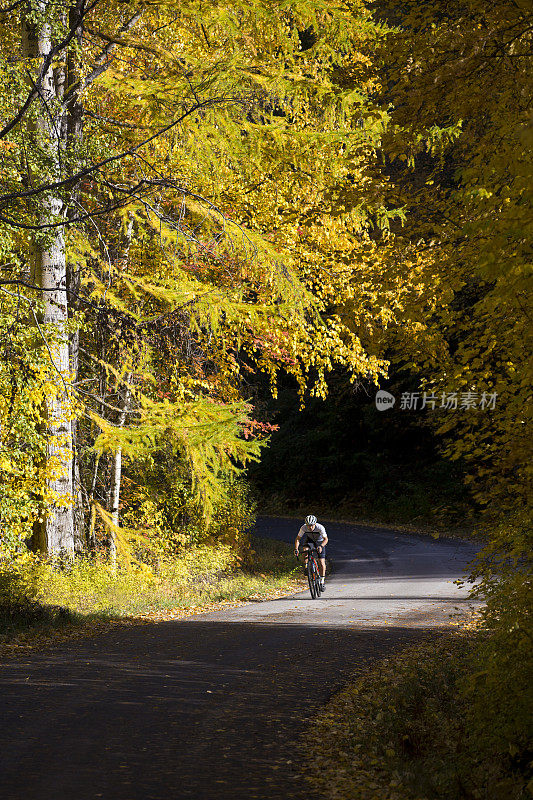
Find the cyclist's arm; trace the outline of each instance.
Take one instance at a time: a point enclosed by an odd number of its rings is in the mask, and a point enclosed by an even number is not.
[[[302,528],[300,528],[296,537],[295,542],[295,551],[299,551],[300,542],[304,534],[304,532]]]
[[[322,530],[321,530],[323,538],[319,545],[321,549],[322,548],[326,546],[328,542],[328,537],[325,529],[322,525]]]
[[[317,525],[318,530],[321,536],[322,536],[322,540],[319,544],[320,547],[324,547],[327,545],[328,541],[328,534],[327,536],[326,530],[323,525]]]

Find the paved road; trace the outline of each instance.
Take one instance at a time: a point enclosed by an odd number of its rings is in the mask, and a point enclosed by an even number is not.
[[[269,622],[280,624],[311,624],[320,626],[405,625],[427,628],[445,624],[468,613],[467,590],[454,584],[477,552],[476,546],[459,540],[447,539],[435,540],[428,536],[410,535],[392,530],[332,523],[325,525],[331,542],[327,549],[334,571],[327,581],[326,593],[317,601],[312,601],[308,591],[286,599],[262,603],[212,615],[213,619],[232,621]],[[260,518],[257,527],[257,533],[293,543],[299,522],[290,519]]]
[[[315,602],[302,595],[171,622],[117,628],[103,635],[9,661],[0,668],[0,797],[5,800],[173,800],[311,800],[312,796],[299,775],[307,718],[357,671],[395,648],[434,634],[455,607],[465,608],[465,595],[453,583],[475,552],[467,543],[435,541],[377,529],[332,525],[327,527],[332,541],[329,552],[335,567],[324,596]],[[295,521],[262,519],[258,530],[291,541]]]

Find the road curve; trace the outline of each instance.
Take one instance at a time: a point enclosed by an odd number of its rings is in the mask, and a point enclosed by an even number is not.
[[[287,598],[220,612],[211,618],[229,621],[270,622],[278,624],[310,624],[329,627],[346,626],[406,625],[425,628],[446,625],[469,613],[468,587],[456,585],[455,581],[464,575],[468,565],[474,558],[478,549],[475,545],[462,540],[443,538],[436,540],[429,536],[408,534],[394,530],[337,523],[325,523],[329,539],[327,551],[333,567],[324,595],[318,600],[312,600],[308,591]],[[288,518],[263,518],[257,521],[257,533],[292,543],[301,522]]]
[[[474,554],[474,548],[466,543],[408,536],[389,530],[327,524],[334,570],[323,598],[312,602],[305,593],[282,600],[244,605],[238,608],[171,622],[118,627],[107,633],[5,662],[0,668],[0,797],[4,800],[237,800],[310,800],[313,794],[302,781],[300,764],[305,752],[305,734],[308,717],[355,673],[391,650],[434,634],[456,609],[466,609],[465,593],[453,584]],[[257,530],[291,542],[299,523],[285,519],[261,519]]]

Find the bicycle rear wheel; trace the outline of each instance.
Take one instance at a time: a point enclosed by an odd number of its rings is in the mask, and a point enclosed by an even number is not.
[[[313,568],[313,560],[310,558],[308,558],[307,565],[307,572],[308,582],[311,596],[312,600],[316,598],[316,589],[314,573]]]

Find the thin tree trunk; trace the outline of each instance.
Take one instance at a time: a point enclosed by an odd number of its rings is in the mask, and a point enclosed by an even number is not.
[[[109,508],[113,525],[119,527],[119,510],[122,466],[122,449],[120,444],[113,456],[111,467],[111,475],[109,495]],[[120,257],[117,261],[117,266],[122,269],[127,269],[134,224],[133,215],[130,214],[124,231]],[[124,426],[131,399],[131,392],[129,386],[133,374],[129,372],[126,376],[125,382],[126,386],[121,398],[120,405],[121,410],[118,421],[118,426],[121,430]],[[116,565],[117,551],[116,533],[111,529],[109,544],[111,562]]]
[[[94,551],[96,547],[95,527],[96,521],[96,509],[94,495],[95,495],[98,472],[100,461],[100,455],[97,453],[95,460],[92,483],[90,493],[88,500],[88,504],[90,508],[90,516],[89,527],[87,535],[87,544],[90,550]]]
[[[74,541],[74,547],[76,552],[82,552],[85,548],[85,530],[86,518],[81,476],[79,465],[79,449],[74,429],[73,431],[73,467],[72,471],[73,483],[73,503]]]
[[[111,515],[111,521],[115,527],[119,527],[119,510],[122,466],[122,448],[119,444],[114,454],[111,467],[111,475],[109,495],[109,508]],[[131,372],[126,377],[126,388],[122,397],[120,406],[121,410],[118,421],[118,426],[121,430],[124,426],[131,399],[131,392],[129,386],[131,379]],[[110,530],[109,546],[110,558],[113,565],[116,565],[117,557],[117,549],[116,534],[114,530]]]

